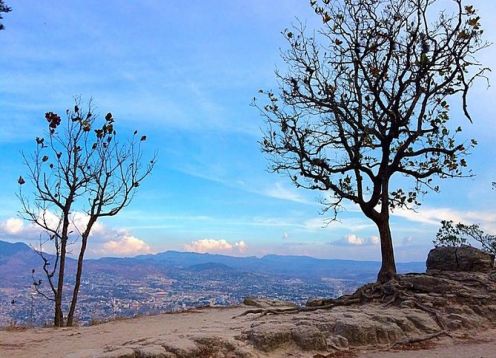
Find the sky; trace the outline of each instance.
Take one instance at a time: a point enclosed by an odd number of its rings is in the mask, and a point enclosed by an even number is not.
[[[310,29],[321,25],[305,0],[218,0],[214,1],[92,0],[10,1],[13,12],[4,15],[5,30],[0,33],[0,240],[36,245],[40,232],[19,218],[20,203],[17,198],[17,178],[25,172],[20,152],[30,153],[35,147],[35,137],[43,135],[45,111],[62,113],[72,106],[74,96],[92,100],[99,114],[112,112],[122,133],[138,130],[148,136],[146,155],[158,150],[158,161],[151,177],[142,184],[132,204],[116,217],[99,222],[92,235],[87,257],[124,256],[173,250],[218,253],[241,256],[275,254],[306,255],[315,257],[366,260],[380,260],[377,228],[352,205],[348,205],[337,221],[329,224],[319,200],[326,194],[295,189],[286,176],[267,172],[268,161],[259,148],[264,121],[251,103],[258,90],[278,88],[273,70],[285,68],[279,53],[287,46],[281,32],[300,18]],[[492,88],[482,81],[473,86],[469,102],[474,124],[464,123],[465,133],[480,143],[467,160],[476,177],[441,182],[441,193],[426,195],[417,211],[394,211],[390,220],[397,261],[424,261],[443,218],[478,224],[489,232],[496,233],[496,191],[491,189],[491,181],[496,181],[495,76],[493,71],[489,76]],[[496,43],[496,1],[477,0],[487,41]],[[496,45],[481,52],[479,58],[484,65],[496,69]],[[453,120],[464,121],[454,104]]]

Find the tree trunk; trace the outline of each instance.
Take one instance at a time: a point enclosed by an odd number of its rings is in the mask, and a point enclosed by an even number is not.
[[[57,291],[55,297],[54,327],[63,327],[63,312],[62,308],[63,290],[65,270],[66,250],[67,240],[63,239],[61,241],[60,260],[57,287]]]
[[[82,274],[84,254],[86,249],[88,236],[83,235],[82,240],[81,247],[78,259],[77,269],[74,288],[71,303],[69,312],[67,318],[67,326],[73,326],[73,320],[77,302],[80,286]]]
[[[74,288],[70,307],[69,312],[67,318],[67,326],[72,326],[74,317],[75,311],[77,304],[78,297],[81,281],[83,266],[83,262],[88,239],[91,232],[93,226],[97,220],[98,217],[94,215],[91,215],[86,228],[82,235],[81,240],[82,238],[80,252],[78,258],[77,269]]]
[[[377,281],[382,283],[392,280],[396,275],[396,268],[394,256],[394,252],[392,242],[392,238],[389,223],[389,217],[375,222],[379,230],[381,246],[382,264],[381,268],[378,274]]]
[[[57,292],[55,298],[55,310],[54,325],[57,327],[62,327],[64,324],[62,304],[63,302],[63,291],[65,272],[65,268],[67,247],[69,227],[70,224],[69,219],[69,209],[72,202],[73,195],[72,192],[67,200],[66,206],[63,212],[63,221],[62,232],[60,238],[60,263],[58,277],[57,288]]]

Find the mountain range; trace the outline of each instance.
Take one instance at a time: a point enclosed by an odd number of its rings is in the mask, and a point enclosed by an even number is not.
[[[86,272],[94,273],[101,272],[118,275],[124,273],[127,277],[134,276],[139,278],[145,272],[166,272],[172,270],[180,270],[196,272],[208,270],[224,271],[225,273],[242,272],[305,279],[314,279],[320,277],[330,277],[338,279],[356,280],[362,282],[374,280],[380,266],[380,262],[330,259],[320,259],[304,256],[267,255],[260,258],[254,256],[246,257],[236,257],[216,254],[170,251],[159,253],[122,258],[110,257],[86,260]],[[31,275],[32,268],[41,268],[41,260],[35,252],[27,245],[23,243],[11,243],[0,240],[0,287],[10,278],[15,279]],[[397,263],[399,272],[425,272],[425,266],[424,262]],[[68,263],[69,272],[74,268],[75,259],[69,258]]]

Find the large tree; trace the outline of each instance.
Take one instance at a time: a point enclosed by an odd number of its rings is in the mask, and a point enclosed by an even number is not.
[[[65,324],[69,326],[73,325],[83,269],[83,262],[88,242],[95,224],[100,218],[114,216],[129,204],[141,182],[151,173],[154,165],[154,159],[144,164],[142,158],[142,143],[146,140],[146,136],[138,136],[137,131],[128,139],[121,141],[116,131],[114,117],[109,112],[101,122],[92,111],[90,103],[87,109],[83,109],[78,99],[73,110],[67,110],[64,120],[57,113],[49,112],[45,114],[45,120],[48,128],[45,136],[36,138],[36,149],[32,155],[23,157],[28,171],[26,179],[19,177],[20,191],[19,195],[22,205],[21,213],[24,218],[42,229],[43,233],[38,253],[43,260],[43,271],[48,283],[48,288],[42,289],[42,279],[34,279],[35,286],[42,295],[54,302],[54,326],[64,326],[64,290],[66,282],[66,260],[70,248],[77,247],[77,263],[69,308]],[[42,246],[47,243],[53,246],[52,250]],[[29,184],[29,191],[23,188],[24,184]],[[50,256],[47,252],[55,253]]]
[[[278,91],[260,91],[266,103],[255,102],[268,122],[262,145],[263,151],[268,153],[274,172],[288,173],[295,186],[332,193],[324,206],[337,214],[343,200],[352,202],[377,225],[380,236],[382,264],[377,280],[383,282],[395,277],[396,270],[389,219],[392,208],[410,207],[419,204],[419,193],[439,189],[432,178],[462,177],[468,148],[476,143],[458,139],[461,128],[450,124],[450,103],[460,103],[460,112],[471,122],[467,106],[467,97],[474,79],[484,76],[485,70],[473,56],[487,44],[482,39],[481,20],[472,6],[464,6],[461,0],[446,1],[428,0],[311,0],[311,7],[324,24],[319,31],[309,33],[302,23],[283,33],[289,44],[282,57],[288,68],[284,73],[276,71],[279,87]],[[396,173],[413,179],[410,189],[396,187],[392,179]],[[440,9],[441,5],[450,5],[449,9]]]

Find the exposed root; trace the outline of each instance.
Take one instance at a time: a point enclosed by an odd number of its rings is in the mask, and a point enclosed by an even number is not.
[[[404,345],[422,342],[436,338],[441,336],[444,335],[450,336],[450,335],[447,331],[443,330],[430,334],[425,335],[418,337],[406,338],[398,341],[391,345],[389,348],[393,348],[396,346],[400,345]]]
[[[440,335],[449,335],[447,321],[443,316],[444,308],[450,301],[459,304],[470,303],[471,306],[476,306],[482,302],[486,302],[490,295],[477,295],[472,287],[477,286],[488,291],[494,291],[494,287],[489,287],[491,281],[486,282],[476,275],[466,275],[460,280],[458,275],[447,272],[436,274],[410,274],[397,276],[392,280],[385,283],[373,283],[365,285],[359,288],[352,294],[333,299],[326,299],[310,301],[303,307],[273,307],[250,309],[233,318],[254,314],[262,316],[270,315],[293,314],[329,309],[336,307],[370,304],[382,304],[384,308],[393,306],[398,307],[410,307],[419,309],[429,314],[435,321],[440,328],[439,332],[420,337],[406,343],[418,342],[434,338]],[[467,282],[467,285],[460,285],[460,281]],[[496,278],[496,274],[492,274],[491,279]],[[405,343],[401,341],[396,344]],[[447,295],[442,295],[441,292]]]
[[[439,313],[435,310],[432,308],[428,307],[417,301],[414,301],[415,306],[420,309],[434,316],[438,325],[445,331],[447,328]]]
[[[346,306],[355,304],[360,302],[356,299],[352,299],[341,302],[342,301],[331,304],[322,305],[316,306],[293,307],[281,308],[266,308],[254,309],[248,310],[232,318],[236,318],[244,316],[250,314],[260,314],[260,317],[271,314],[275,315],[284,314],[298,313],[303,312],[310,312],[320,310],[330,309],[337,306]]]

